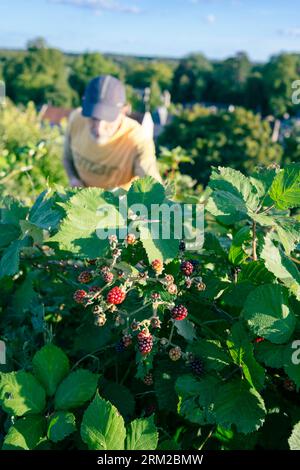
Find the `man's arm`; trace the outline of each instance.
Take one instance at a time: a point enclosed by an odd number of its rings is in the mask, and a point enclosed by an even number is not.
[[[153,139],[146,139],[140,143],[137,148],[137,155],[135,159],[133,171],[135,177],[151,176],[157,180],[158,182],[162,183],[162,181],[158,168],[155,152],[155,147]]]
[[[71,186],[84,186],[83,182],[81,181],[74,164],[72,151],[70,143],[71,139],[69,125],[68,127],[65,135],[64,146],[63,157],[63,161],[64,167],[68,176],[69,180]]]

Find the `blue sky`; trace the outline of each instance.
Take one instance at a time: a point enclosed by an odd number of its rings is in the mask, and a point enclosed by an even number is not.
[[[243,50],[249,54],[251,59],[261,61],[266,59],[272,54],[282,51],[300,52],[300,0],[107,0],[0,0],[0,47],[23,48],[28,40],[38,36],[44,36],[49,44],[67,51],[93,51],[178,57],[193,52],[201,52],[210,58],[222,59]]]

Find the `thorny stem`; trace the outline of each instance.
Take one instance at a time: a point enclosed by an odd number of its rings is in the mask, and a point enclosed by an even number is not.
[[[169,336],[167,345],[166,346],[170,345],[172,340],[173,335],[175,326],[175,322],[173,320],[172,325],[171,331]]]
[[[253,221],[252,226],[252,250],[253,260],[256,261],[257,261],[257,246],[256,229],[256,223],[257,222]]]
[[[73,366],[71,370],[72,371],[83,361],[87,358],[90,357],[95,357],[94,355],[105,350],[113,347],[113,345],[108,345],[85,355],[76,362]]]

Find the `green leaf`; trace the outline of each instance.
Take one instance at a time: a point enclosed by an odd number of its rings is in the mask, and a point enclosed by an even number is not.
[[[253,353],[253,346],[246,330],[241,322],[237,322],[232,326],[230,338],[227,342],[230,354],[236,365],[242,368],[244,376],[251,386],[258,390],[262,389],[264,384],[265,376],[264,368],[259,365],[255,359]]]
[[[11,242],[19,237],[20,233],[20,229],[14,225],[12,224],[2,224],[1,222],[0,227],[0,249],[5,247],[11,243]]]
[[[296,349],[293,341],[292,343],[287,345],[285,349],[285,354],[284,369],[289,378],[295,383],[297,390],[299,390],[300,388],[300,367],[299,358],[300,360],[299,353],[299,344],[297,345],[296,343]]]
[[[53,414],[50,420],[47,433],[47,436],[51,441],[56,442],[63,440],[64,438],[68,436],[76,430],[75,419],[74,413],[60,411]]]
[[[157,446],[158,442],[158,433],[156,427],[154,423],[153,416],[142,419],[137,419],[131,422],[127,433],[126,442],[125,446],[126,450],[155,450]]]
[[[247,297],[242,314],[247,321],[249,327],[255,335],[263,337],[274,343],[279,344],[287,342],[294,330],[296,321],[294,314],[289,305],[288,300],[288,294],[286,289],[281,286],[276,284],[270,285],[267,284],[256,288]]]
[[[179,364],[179,361],[175,363],[168,360],[163,360],[163,358],[155,368],[154,373],[154,387],[156,394],[160,410],[176,412],[177,406],[177,396],[175,392],[175,384],[176,380],[180,374],[186,372],[186,366]]]
[[[225,367],[231,364],[232,362],[229,356],[222,346],[220,342],[216,340],[207,340],[201,339],[191,346],[189,346],[189,350],[196,355],[203,358],[205,362],[205,370],[221,370]]]
[[[289,438],[288,440],[289,446],[291,450],[300,450],[300,422],[298,422],[293,428],[292,433]]]
[[[282,244],[287,255],[290,255],[291,251],[293,251],[300,240],[300,222],[298,222],[292,217],[281,218],[277,217],[276,219],[277,227],[277,232],[279,239]]]
[[[94,399],[88,407],[84,414],[81,426],[81,435],[82,439],[88,446],[89,450],[124,450],[124,445],[126,434],[123,418],[112,404],[101,398],[98,393],[97,393]]]
[[[31,209],[29,213],[29,221],[37,227],[43,229],[47,230],[56,228],[61,218],[61,214],[59,210],[55,208],[55,202],[54,198],[49,198],[50,191],[44,191],[39,195]]]
[[[7,224],[12,224],[19,228],[19,221],[25,219],[28,211],[27,207],[24,207],[21,202],[11,197],[4,198],[4,208],[0,209],[1,218],[0,218],[2,223]]]
[[[288,165],[285,169],[280,171],[276,176],[274,180],[270,189],[269,195],[275,203],[277,208],[284,210],[300,206],[300,164],[296,163],[294,164]]]
[[[5,411],[9,414],[17,416],[22,416],[25,414],[38,414],[44,409],[46,402],[46,395],[43,388],[34,376],[30,373],[20,370],[20,371],[8,373],[0,373],[0,402],[3,409]]]
[[[264,244],[261,253],[261,258],[264,259],[266,268],[285,284],[297,298],[300,301],[300,274],[298,270],[296,265],[274,244],[269,235],[267,235],[264,240]]]
[[[24,220],[20,221],[20,227],[22,232],[22,236],[24,237],[26,236],[30,236],[35,244],[41,245],[43,242],[43,233],[42,229],[31,223],[31,222],[27,220]]]
[[[228,258],[231,263],[236,266],[242,264],[244,260],[248,257],[247,253],[244,251],[243,246],[244,242],[248,241],[250,238],[250,228],[246,226],[244,227],[243,227],[237,232],[233,238],[231,246],[229,251]]]
[[[26,238],[22,240],[15,240],[3,251],[2,256],[0,263],[0,278],[7,276],[13,275],[17,273],[19,269],[20,253],[23,247],[27,245],[28,242]]]
[[[128,208],[134,204],[141,204],[145,206],[150,209],[152,204],[160,204],[164,201],[165,197],[165,191],[163,185],[159,184],[151,175],[146,177],[140,178],[132,183],[127,195]]]
[[[32,361],[34,374],[44,387],[48,395],[50,396],[54,395],[57,387],[62,380],[69,372],[69,362],[65,353],[58,347],[52,344],[47,344],[35,354]]]
[[[134,415],[135,404],[135,400],[133,395],[129,389],[123,385],[108,381],[102,381],[101,384],[101,395],[106,399],[110,401],[120,412],[125,418]]]
[[[263,283],[272,283],[275,279],[274,275],[266,268],[263,261],[250,261],[242,266],[239,274],[238,275],[238,283],[245,281],[249,281],[253,284],[259,285]]]
[[[265,417],[266,411],[263,399],[255,389],[250,387],[248,383],[239,379],[233,381],[220,386],[216,397],[214,410],[216,417],[217,424],[229,429],[232,425],[236,426],[238,432],[245,434],[247,434],[257,430],[262,426]]]
[[[238,171],[228,168],[219,167],[218,171],[214,170],[209,183],[209,187],[213,189],[213,191],[206,205],[206,209],[222,223],[229,225],[236,223],[238,221],[247,219],[250,213],[258,207],[259,199],[256,188],[251,184],[250,180]]]
[[[222,302],[229,306],[236,308],[243,308],[245,300],[250,292],[252,291],[254,286],[250,282],[244,281],[237,284],[232,283],[225,289],[222,295]]]
[[[264,340],[255,346],[255,355],[258,360],[263,363],[268,367],[277,368],[282,368],[285,362],[286,345],[273,344]]]
[[[2,450],[31,450],[35,448],[43,437],[45,432],[46,422],[45,418],[41,416],[27,416],[18,420],[17,420],[15,424],[9,428],[7,435],[6,435],[3,443]]]
[[[66,212],[66,216],[63,220],[58,232],[51,240],[59,243],[61,249],[67,250],[88,258],[95,258],[105,254],[108,244],[108,238],[100,239],[100,232],[107,229],[111,229],[114,231],[120,226],[124,226],[125,221],[123,220],[122,215],[113,204],[108,203],[106,199],[106,193],[102,190],[98,188],[88,188],[82,190],[69,199],[63,206]]]
[[[187,342],[193,342],[194,339],[196,339],[196,332],[193,323],[186,319],[179,321],[175,321],[174,323],[178,334],[184,338]]]
[[[96,390],[99,376],[87,370],[79,369],[74,372],[71,372],[60,384],[57,389],[55,396],[55,410],[67,410],[80,407],[93,396]]]
[[[145,250],[150,264],[154,259],[160,259],[166,262],[170,261],[174,258],[174,254],[178,252],[179,244],[179,240],[172,238],[172,233],[169,238],[164,239],[162,238],[152,238],[150,229],[144,225],[139,224],[139,228],[140,234],[140,239]]]

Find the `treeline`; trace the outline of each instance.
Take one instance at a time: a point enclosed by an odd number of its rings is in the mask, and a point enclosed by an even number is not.
[[[30,99],[39,106],[48,102],[58,106],[75,106],[79,105],[86,84],[94,76],[107,72],[127,82],[129,100],[137,111],[143,107],[141,95],[136,90],[151,87],[151,97],[150,106],[153,110],[160,102],[162,90],[169,89],[174,103],[189,104],[202,102],[228,105],[231,104],[246,107],[265,116],[269,114],[281,117],[287,113],[294,115],[300,108],[292,104],[292,82],[300,77],[300,54],[292,54],[282,53],[272,57],[267,63],[262,64],[252,63],[243,51],[223,61],[211,61],[201,54],[193,54],[179,60],[133,58],[126,56],[105,56],[98,53],[64,54],[59,50],[49,47],[43,39],[37,39],[29,42],[25,51],[16,52],[10,51],[0,51],[0,75],[6,81],[7,95],[16,103],[27,103]]]

